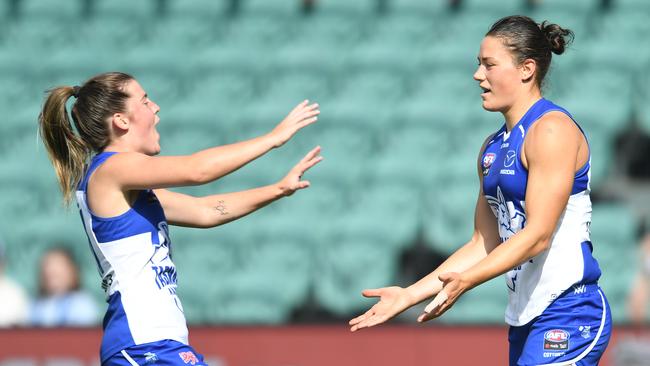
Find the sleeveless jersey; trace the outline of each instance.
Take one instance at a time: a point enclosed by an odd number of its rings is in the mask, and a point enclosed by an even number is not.
[[[76,192],[76,197],[83,224],[102,279],[102,286],[107,296],[108,308],[103,323],[104,333],[101,348],[101,358],[102,362],[117,352],[132,346],[167,339],[175,340],[184,344],[188,343],[187,336],[188,332],[181,304],[176,294],[176,270],[171,258],[171,244],[168,233],[168,225],[162,208],[152,190],[142,190],[131,208],[126,212],[118,216],[106,218],[94,215],[87,205],[87,189],[89,176],[115,152],[102,152],[93,158]]]
[[[601,273],[597,261],[593,258],[589,227],[591,222],[590,179],[590,157],[588,162],[575,174],[571,194],[565,209],[560,217],[551,241],[550,248],[504,274],[509,292],[509,300],[505,315],[506,323],[515,326],[524,325],[543,312],[550,303],[574,285],[593,283],[597,281]],[[522,146],[527,132],[531,125],[548,112],[559,111],[573,119],[569,112],[547,100],[542,98],[531,107],[510,132],[505,125],[493,135],[482,153],[483,191],[497,220],[502,243],[526,226],[525,198],[527,187],[528,172],[521,160]]]

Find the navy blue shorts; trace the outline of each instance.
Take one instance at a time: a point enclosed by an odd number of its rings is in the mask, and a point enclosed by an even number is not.
[[[540,315],[524,326],[510,326],[509,333],[510,353],[509,351],[510,366],[547,365],[566,365],[593,366],[597,365],[608,344],[612,329],[610,308],[606,298],[597,284],[574,285],[560,296]]]
[[[101,366],[124,366],[149,365],[154,366],[163,365],[186,366],[201,366],[208,365],[203,361],[203,356],[197,353],[189,346],[173,340],[164,340],[155,342],[133,346],[119,352],[103,362]]]

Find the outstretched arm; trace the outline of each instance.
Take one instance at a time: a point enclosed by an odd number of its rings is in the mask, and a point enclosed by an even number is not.
[[[527,161],[529,173],[525,198],[527,223],[525,227],[493,250],[484,259],[465,271],[444,273],[440,276],[444,283],[443,289],[420,317],[420,321],[430,320],[441,315],[452,306],[463,293],[478,285],[506,272],[548,249],[558,222],[567,204],[571,191],[580,149],[580,140],[584,138],[573,122],[563,115],[559,116],[554,113],[548,113],[529,129],[524,145],[524,157]]]
[[[299,130],[315,122],[319,113],[318,104],[308,104],[307,100],[297,106],[268,134],[242,142],[210,148],[187,156],[173,156],[165,157],[151,156],[134,152],[118,154],[108,159],[106,163],[94,174],[93,181],[105,181],[108,185],[119,189],[123,191],[196,185],[210,182],[230,173],[261,156],[273,148],[281,146],[287,141]]]
[[[164,210],[166,218],[171,225],[207,228],[224,224],[242,217],[261,208],[278,199],[292,194],[297,190],[308,188],[311,182],[301,180],[302,175],[310,168],[322,160],[319,146],[311,151],[278,183],[244,191],[200,197],[195,197],[188,195],[174,192],[164,189],[157,189],[155,192]]]
[[[486,257],[500,242],[498,234],[496,220],[480,188],[475,210],[474,223],[474,231],[470,240],[453,254],[435,270],[407,288],[403,288],[394,286],[376,289],[363,290],[362,294],[367,297],[378,297],[379,301],[365,313],[353,319],[349,323],[353,332],[360,329],[377,325],[385,322],[399,314],[408,308],[421,302],[437,294],[443,288],[443,282],[439,279],[439,275],[448,272],[463,271]],[[482,188],[482,181],[481,156],[486,144],[493,136],[489,136],[485,141],[480,151],[477,163],[477,167],[480,185]]]

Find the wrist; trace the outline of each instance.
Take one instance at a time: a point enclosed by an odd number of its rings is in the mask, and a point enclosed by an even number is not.
[[[423,299],[419,299],[417,295],[417,291],[412,287],[414,286],[409,286],[405,288],[404,289],[405,293],[408,300],[409,307],[417,304],[421,302]]]
[[[279,137],[278,138],[277,134],[272,131],[261,137],[268,143],[269,149],[269,150],[272,149],[277,148],[283,145],[283,143]]]
[[[274,196],[276,199],[286,197],[290,195],[292,193],[288,186],[282,181],[279,182],[273,185],[274,193],[275,191]]]
[[[459,273],[459,281],[463,291],[466,291],[471,289],[477,285],[476,281],[472,278],[471,273],[465,272],[461,272],[463,273]]]

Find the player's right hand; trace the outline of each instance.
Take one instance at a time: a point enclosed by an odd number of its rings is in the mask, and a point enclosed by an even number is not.
[[[349,321],[350,329],[353,333],[360,329],[370,327],[384,323],[402,312],[414,304],[413,298],[406,289],[395,286],[376,289],[367,289],[362,292],[363,296],[368,297],[379,297],[379,301],[367,311],[363,314]]]
[[[317,121],[319,112],[319,104],[315,103],[309,104],[309,100],[305,100],[299,104],[268,134],[274,139],[274,147],[280,147],[285,143],[299,130]]]

